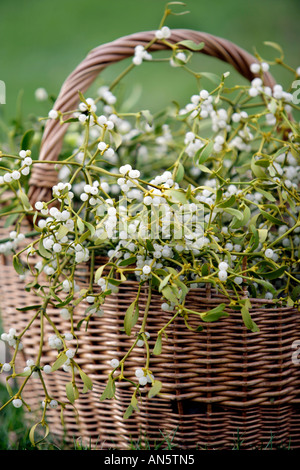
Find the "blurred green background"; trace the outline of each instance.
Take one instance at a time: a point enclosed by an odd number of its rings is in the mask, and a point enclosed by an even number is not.
[[[51,95],[57,95],[63,81],[90,50],[98,45],[138,31],[157,29],[167,2],[162,0],[0,0],[0,79],[6,83],[6,105],[0,105],[0,111],[3,119],[8,121],[15,115],[18,93],[23,92],[22,109],[25,116],[32,113],[44,116],[50,107],[50,103],[43,103],[35,101],[34,92],[39,87],[44,87]],[[263,45],[264,41],[278,42],[284,49],[286,60],[293,67],[300,67],[299,39],[300,0],[253,0],[249,2],[238,0],[187,0],[184,7],[176,5],[172,7],[177,12],[189,10],[189,14],[181,16],[169,16],[167,23],[171,28],[189,28],[207,32],[230,40],[251,52],[256,48],[267,60],[277,54],[274,50]],[[144,107],[160,105],[172,99],[184,100],[189,98],[191,91],[189,79],[180,72],[174,74],[174,69],[166,65],[156,65],[150,70],[150,64],[146,64],[134,72],[134,82],[143,84],[145,90],[140,97]],[[215,60],[201,55],[197,60],[196,66],[199,71],[223,72],[230,69],[226,64],[220,64]],[[103,75],[106,80],[116,76],[120,69],[119,65],[107,68]],[[274,75],[281,84],[287,77],[281,70],[275,70]]]

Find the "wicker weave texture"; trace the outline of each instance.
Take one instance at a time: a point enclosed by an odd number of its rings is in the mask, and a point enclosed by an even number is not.
[[[181,318],[167,331],[168,339],[164,341],[161,356],[151,356],[150,368],[156,379],[163,381],[162,398],[148,399],[146,392],[141,394],[140,411],[127,420],[123,420],[123,415],[131,399],[133,387],[126,382],[117,383],[116,400],[99,402],[110,371],[109,361],[114,357],[122,358],[133,342],[122,330],[125,312],[134,298],[136,284],[128,282],[105,303],[105,314],[101,319],[91,319],[87,332],[83,328],[78,332],[79,348],[78,362],[94,383],[93,391],[81,396],[78,402],[79,418],[78,425],[71,407],[66,411],[65,420],[69,437],[75,435],[88,439],[99,440],[109,447],[114,443],[121,447],[127,446],[130,438],[137,439],[141,430],[154,440],[160,439],[158,419],[163,426],[161,430],[170,434],[177,429],[175,441],[187,448],[197,445],[214,447],[233,446],[237,430],[245,434],[244,441],[249,446],[259,445],[262,440],[266,441],[268,432],[272,432],[281,443],[288,438],[295,439],[291,442],[295,446],[300,435],[292,426],[292,418],[298,423],[300,396],[300,368],[291,361],[291,345],[300,335],[300,317],[297,310],[290,308],[264,308],[253,299],[252,318],[260,326],[260,333],[251,333],[245,329],[239,312],[228,310],[231,315],[216,323],[207,323],[203,332],[195,332],[187,329]],[[1,266],[1,278],[6,279],[6,290],[2,292],[1,304],[4,312],[4,326],[14,327],[19,331],[25,327],[30,317],[30,313],[16,311],[16,295],[18,306],[32,305],[37,300],[29,293],[22,295],[25,286],[9,266]],[[205,289],[194,289],[187,302],[188,308],[205,311],[227,300],[215,292],[210,292],[209,298]],[[161,297],[154,294],[149,314],[150,347],[154,346],[154,337],[168,319],[168,313],[160,311]],[[61,371],[45,378],[47,388],[54,399],[65,401],[65,385],[70,379],[69,374]],[[24,362],[35,357],[40,342],[40,332],[38,323],[24,339]],[[143,348],[134,351],[128,360],[125,371],[126,377],[134,381],[134,369],[144,366],[145,354]],[[25,396],[35,409],[37,405],[37,396],[41,402],[45,394],[38,380],[34,378]],[[61,331],[68,330],[68,323],[62,321],[58,309],[51,307],[46,311]],[[54,430],[62,435],[59,413],[52,412],[49,418]],[[43,359],[44,363],[53,363],[56,353],[45,344]],[[147,291],[140,296],[140,307],[141,313],[147,302]],[[84,307],[79,307],[75,313],[75,322],[84,317]],[[53,332],[46,323],[45,340]],[[197,319],[192,319],[189,324],[195,328],[199,323]]]

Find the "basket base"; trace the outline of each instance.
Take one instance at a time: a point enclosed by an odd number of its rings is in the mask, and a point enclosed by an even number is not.
[[[116,399],[101,402],[99,398],[103,390],[96,386],[93,391],[81,396],[76,403],[77,417],[71,406],[67,406],[64,412],[64,428],[60,420],[60,414],[55,410],[50,410],[47,415],[52,435],[70,445],[76,440],[85,445],[95,449],[126,450],[135,448],[154,449],[160,444],[162,449],[170,443],[175,449],[190,450],[231,450],[236,449],[249,450],[272,449],[300,449],[300,407],[295,405],[255,406],[249,408],[227,407],[216,404],[202,404],[189,400],[181,404],[184,414],[179,414],[177,403],[169,400],[148,400],[146,396],[141,398],[139,412],[124,420],[123,417],[132,395],[118,386],[116,390]],[[36,406],[35,396],[40,392],[38,380],[25,389],[24,398],[29,405]],[[65,393],[63,384],[66,380],[62,374],[59,378],[60,386],[56,393]],[[34,414],[30,413],[27,418],[29,422]],[[57,387],[53,382],[52,387]]]

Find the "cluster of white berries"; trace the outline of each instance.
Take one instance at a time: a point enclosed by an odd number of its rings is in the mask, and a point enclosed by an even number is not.
[[[264,94],[268,97],[272,97],[276,100],[282,100],[287,103],[289,103],[292,101],[293,97],[291,93],[284,91],[282,85],[278,84],[274,85],[273,89],[267,86],[264,86],[261,78],[257,77],[251,81],[251,85],[248,92],[251,97],[255,97],[260,94]],[[271,106],[274,104],[270,104],[269,107],[270,111],[272,110]],[[289,110],[291,108],[286,108]]]
[[[225,282],[227,279],[228,275],[227,271],[229,267],[228,263],[224,261],[221,261],[218,266],[219,270],[218,275],[219,279],[221,282]]]
[[[227,142],[228,148],[235,148],[242,151],[251,151],[251,142],[253,138],[253,134],[250,131],[248,126],[245,123],[243,129],[239,130],[237,135],[235,135],[232,139]],[[237,123],[241,122],[242,120],[246,121],[248,117],[248,113],[246,111],[237,112],[232,114],[231,118],[232,122]]]
[[[214,139],[214,144],[213,148],[216,153],[220,152],[224,149],[223,148],[225,142],[225,138],[221,135],[217,135]]]
[[[173,187],[177,188],[180,186],[174,182],[172,173],[168,170],[165,170],[161,175],[158,175],[150,181],[151,184],[159,186],[166,189]],[[148,189],[152,188],[148,185]]]
[[[243,111],[239,112],[234,112],[231,116],[231,118],[232,122],[237,123],[241,121],[243,119],[247,119],[248,117],[248,113],[246,111]]]
[[[87,122],[90,128],[89,135],[90,140],[95,140],[100,138],[103,130],[111,131],[115,128],[116,115],[112,114],[109,116],[102,114],[98,116],[89,108],[83,114],[80,111],[73,113],[73,117],[78,119],[79,122],[83,124]],[[84,157],[84,152],[80,151],[77,155],[77,160],[82,164]],[[109,114],[113,111],[110,105],[105,105],[105,109],[106,107]],[[79,145],[82,145],[83,142],[81,136],[79,139]],[[113,98],[114,96],[110,92],[109,93]],[[92,108],[95,109],[96,105]],[[86,103],[80,103],[84,105]],[[112,102],[114,100],[111,98]]]
[[[135,371],[135,375],[138,380],[138,382],[140,386],[144,386],[148,383],[152,383],[154,379],[154,377],[152,373],[141,368],[137,368]],[[118,367],[120,363],[118,359],[112,359],[110,362],[111,367],[114,369]]]
[[[166,245],[162,246],[157,243],[153,243],[154,252],[152,252],[152,256],[144,254],[136,254],[136,259],[137,257],[135,274],[138,280],[148,280],[151,276],[151,271],[161,268],[163,265],[160,259],[164,257],[168,258],[172,257],[173,253],[172,249]]]
[[[138,380],[140,386],[144,386],[148,383],[152,383],[154,381],[154,377],[153,374],[148,371],[141,368],[137,368],[135,371],[135,375]]]
[[[60,253],[62,250],[62,244],[57,242],[56,243],[53,235],[48,236],[50,237],[45,237],[43,240],[43,245],[46,250],[50,250],[52,249],[54,253]]]
[[[197,151],[204,147],[204,143],[198,138],[196,136],[193,131],[190,131],[186,133],[184,142],[186,146],[185,151],[188,156],[192,158],[193,158]]]
[[[116,122],[119,122],[117,117],[116,114],[112,114],[109,116],[108,117],[103,114],[99,116],[98,116],[96,121],[99,126],[108,130],[113,130]],[[109,92],[109,96],[115,96],[110,92]],[[109,107],[109,111],[111,110]]]
[[[151,269],[153,268],[157,268],[156,263],[157,265],[156,261],[151,258],[145,258],[145,256],[141,255],[137,255],[136,269],[135,272],[136,276],[142,280],[146,280],[150,278],[151,276]]]
[[[77,118],[79,122],[83,124],[87,121],[89,120],[90,124],[92,124],[95,122],[93,113],[94,114],[96,113],[97,109],[94,99],[90,98],[86,98],[86,102],[80,102],[78,107],[79,111],[73,114],[74,118]]]
[[[190,115],[192,119],[198,115],[203,118],[211,118],[213,132],[229,132],[231,129],[230,119],[233,123],[237,123],[248,118],[248,113],[244,111],[236,112],[229,116],[227,110],[223,108],[213,109],[212,103],[212,97],[209,95],[201,105],[201,109],[200,114],[198,105],[202,93],[203,99],[206,97],[208,92],[206,90],[202,90],[199,97],[198,95],[192,95],[192,102],[179,112],[181,114],[192,111]],[[235,147],[241,150],[249,151],[251,148],[248,143],[253,137],[246,125],[244,128],[239,131],[235,137],[226,143],[231,148]],[[198,138],[192,131],[186,132],[185,140],[186,148],[185,150],[188,156],[192,157],[205,145],[203,141]],[[221,133],[215,136],[213,150],[217,153],[223,149],[225,142],[225,138]]]
[[[217,133],[221,131],[230,132],[233,124],[248,120],[248,114],[245,110],[236,111],[230,116],[225,108],[220,108],[216,109],[213,104],[213,97],[209,94],[207,90],[201,90],[199,95],[192,95],[189,103],[179,111],[179,115],[188,115],[189,119],[194,119],[197,117],[204,119],[209,118],[211,121],[211,128],[213,132]],[[284,107],[287,112],[291,112],[291,104],[293,97],[291,93],[284,91],[282,85],[278,84],[274,85],[273,89],[268,86],[264,86],[263,81],[260,77],[256,77],[251,82],[248,92],[250,97],[255,97],[259,95],[263,95],[270,100],[268,107],[270,112],[265,114],[265,119],[268,126],[272,126],[276,125],[276,116],[277,106],[281,106],[280,104],[276,105],[276,101],[280,100],[284,102]],[[251,146],[249,143],[253,137],[246,125],[231,140],[227,142],[228,148],[237,148],[238,150],[251,151]],[[186,153],[193,158],[197,151],[205,145],[200,139],[193,136],[193,132],[188,132],[185,142],[186,146]],[[251,71],[254,73],[264,72],[269,69],[269,65],[265,62],[259,63],[251,64]],[[222,134],[221,137],[216,136],[217,141],[214,146],[214,151],[218,153],[222,150],[223,142],[220,140],[225,137]]]
[[[50,408],[54,409],[58,407],[58,401],[54,399],[51,399],[49,402],[49,404]],[[42,407],[45,408],[45,407],[48,402],[47,403],[44,399],[42,402]]]
[[[63,348],[63,342],[61,338],[55,334],[51,335],[50,335],[48,339],[48,343],[50,347],[50,348],[59,350]]]
[[[142,64],[143,60],[148,60],[146,61],[152,60],[152,55],[147,51],[143,45],[137,45],[134,50],[134,55],[132,61],[135,65],[139,65]],[[171,31],[169,27],[165,26],[163,26],[163,27],[155,32],[155,37],[160,40],[169,38],[171,35]],[[185,56],[184,54],[180,56],[179,60],[183,60],[184,62]]]
[[[80,200],[84,202],[88,201],[90,205],[95,206],[98,202],[98,200],[96,196],[98,196],[100,188],[100,183],[97,181],[95,181],[91,184],[85,184],[83,188],[83,192],[80,195]]]
[[[31,151],[29,150],[22,150],[18,153],[21,158],[21,165],[19,170],[14,170],[10,172],[9,171],[0,176],[0,185],[7,183],[11,183],[20,179],[22,175],[27,176],[30,172],[30,168],[33,162],[31,156]]]
[[[49,233],[45,233],[42,240],[43,245],[46,250],[52,251],[54,255],[63,251],[69,254],[74,254],[75,262],[78,263],[89,261],[89,250],[80,243],[73,243],[72,239],[69,241],[68,232],[74,230],[74,221],[71,217],[70,211],[66,209],[60,211],[56,207],[52,207],[48,210],[45,203],[38,201],[35,206],[37,210],[40,210],[44,215],[48,214],[49,216],[45,219],[41,219],[38,223],[39,227],[43,229],[47,229]],[[55,274],[56,266],[55,256],[52,260],[50,259],[44,267],[41,262],[37,263],[36,268],[39,272],[43,268],[44,272],[49,275]],[[62,227],[66,230],[58,237],[59,232]],[[68,280],[64,285],[64,289],[69,289]],[[86,194],[90,192],[90,188],[85,188],[87,192]]]
[[[195,94],[191,96],[190,101],[186,106],[179,111],[179,115],[189,114],[190,118],[194,119],[198,116],[203,119],[209,118],[214,109],[213,104],[213,98],[206,89],[202,89],[199,94]]]
[[[298,185],[300,181],[300,169],[298,163],[296,159],[291,152],[286,152],[288,153],[283,153],[277,157],[273,165],[274,165],[277,171],[282,177],[284,180],[286,187],[290,189],[292,188],[297,189]]]
[[[62,350],[64,346],[62,338],[61,338],[55,334],[49,336],[48,341],[49,347],[56,350]],[[70,360],[74,358],[75,354],[75,350],[71,348],[67,348],[65,352],[67,359],[62,366],[64,371],[68,372],[72,371],[70,366],[71,364]],[[63,336],[66,341],[72,341],[73,337],[72,333],[71,333],[66,332]],[[53,371],[51,365],[45,365],[43,369],[45,373],[49,374]]]
[[[210,116],[212,120],[212,131],[217,132],[224,129],[230,132],[231,128],[227,121],[229,120],[228,111],[224,108],[219,108],[216,110],[211,111]]]
[[[163,39],[168,39],[171,35],[171,31],[169,27],[167,26],[163,26],[163,27],[155,32],[155,37],[160,40]]]
[[[269,88],[267,88],[263,86],[263,82],[261,78],[257,77],[258,78],[254,78],[251,82],[251,85],[248,91],[249,95],[249,96],[254,97],[258,96],[259,94],[265,92],[263,93],[270,94],[268,93],[272,90]]]
[[[143,61],[144,60],[148,61],[152,60],[152,56],[142,45],[138,45],[135,47],[134,54],[134,55],[132,59],[133,64],[137,65],[141,65]]]
[[[107,206],[103,205],[101,206],[102,212],[102,216],[103,214],[104,216],[105,210],[107,215],[103,224],[106,232],[106,234],[109,238],[113,238],[117,225],[118,221],[118,217],[117,210],[114,206],[114,204],[113,200],[107,198],[106,202]],[[98,235],[101,235],[100,231]]]
[[[21,233],[16,233],[18,232],[14,230],[9,233],[10,240],[7,241],[3,243],[0,243],[0,253],[7,255],[11,253],[17,249],[17,248],[22,242],[25,238],[25,235]]]
[[[255,62],[251,64],[250,63],[250,68],[251,72],[257,74],[261,72],[267,72],[269,69],[269,64],[265,62]]]
[[[89,261],[90,255],[88,248],[85,247],[78,243],[79,244],[76,244],[74,248],[75,254],[75,262],[79,264],[80,263]]]
[[[65,279],[62,283],[62,288],[64,292],[69,292],[73,287],[74,291],[74,292],[78,292],[80,289],[79,285],[77,284],[75,280],[71,281],[69,279]]]
[[[97,109],[97,107],[93,98],[88,98],[87,97],[86,102],[83,102],[79,103],[79,110],[82,112],[91,112],[96,113]]]
[[[30,373],[32,378],[38,378],[39,376],[38,371],[36,370],[31,370],[35,367],[35,363],[33,359],[29,359],[26,361],[26,365],[23,370],[23,371],[27,373]]]
[[[130,164],[126,164],[119,167],[119,172],[122,176],[118,178],[117,183],[119,186],[121,191],[126,194],[129,199],[134,198],[139,199],[140,195],[140,190],[137,190],[138,183],[138,179],[140,176],[140,171],[133,169]]]
[[[72,187],[70,183],[69,182],[63,183],[64,182],[59,182],[58,184],[53,186],[52,189],[53,196],[58,198],[59,201],[61,201],[65,198],[67,197],[71,199],[73,199],[74,195],[75,194],[71,191]]]
[[[133,179],[138,178],[140,177],[140,173],[139,170],[133,170],[130,164],[125,164],[119,168],[119,172],[123,175]]]
[[[8,343],[8,345],[14,348],[16,348],[17,346],[17,334],[15,328],[10,328],[7,334],[5,332],[1,334],[1,340]],[[18,345],[18,351],[23,349],[23,345],[20,341]]]
[[[147,280],[152,273],[152,269],[158,269],[163,266],[163,263],[168,263],[168,259],[172,258],[174,254],[173,249],[180,253],[183,251],[192,251],[195,255],[199,255],[201,248],[210,243],[209,239],[203,236],[203,231],[195,230],[185,234],[183,240],[178,240],[176,244],[168,244],[153,243],[153,252],[146,255],[141,253],[141,247],[134,243],[130,238],[136,234],[138,229],[140,234],[143,226],[142,221],[134,220],[128,225],[128,241],[120,234],[120,238],[118,246],[114,250],[110,250],[108,255],[115,258],[120,262],[124,259],[130,258],[134,252],[136,256],[136,267],[135,274],[138,280]],[[168,205],[164,204],[165,211],[159,220],[162,230],[162,234],[164,237],[171,234],[169,229],[174,220],[174,215]],[[215,192],[206,188],[201,191],[195,196],[198,201],[212,206],[215,199]],[[156,187],[153,195],[144,197],[144,203],[149,205],[153,203],[154,198],[157,198],[156,203],[158,204],[163,201],[162,192]],[[167,183],[172,174],[166,171],[163,175],[163,179],[159,176],[152,180],[154,184],[162,186]],[[112,204],[108,211],[108,219],[112,218],[114,223],[116,222],[117,210]],[[225,198],[233,194],[239,194],[235,185],[230,185],[224,195]],[[242,246],[226,243],[226,249],[231,250],[240,251]],[[107,289],[105,278],[100,278],[97,283],[103,291]],[[189,223],[190,214],[183,214],[183,222],[187,228]],[[189,207],[192,215],[197,209],[197,204],[191,203]],[[216,213],[204,215],[206,222],[214,217]],[[210,186],[213,182],[208,180],[205,185]],[[220,242],[217,236],[211,236],[218,242]],[[129,170],[126,166],[123,173]],[[168,182],[172,184],[173,180]]]
[[[23,164],[27,166],[30,166],[32,163],[31,154],[31,150],[22,150],[19,152],[19,156],[23,159]]]
[[[106,103],[109,105],[114,105],[116,102],[116,96],[110,91],[108,86],[101,86],[97,91],[98,96]],[[104,123],[102,124],[107,124],[107,121]]]
[[[67,223],[71,216],[71,212],[70,214],[69,210],[65,209],[61,211],[57,208],[52,206],[49,210],[49,216],[46,220],[45,218],[46,225],[42,224],[42,225],[46,226],[49,222],[51,224],[49,228],[54,229],[56,225],[53,225],[53,222],[62,222]],[[39,203],[38,201],[35,206],[36,208],[38,207],[42,207]],[[41,210],[42,214],[44,210],[44,216],[45,214],[44,204]]]
[[[102,141],[98,143],[98,149],[100,150],[102,157],[103,155],[106,159],[107,157],[113,164],[116,160],[115,158],[114,160],[115,154],[115,152],[112,147],[110,147],[104,142]]]

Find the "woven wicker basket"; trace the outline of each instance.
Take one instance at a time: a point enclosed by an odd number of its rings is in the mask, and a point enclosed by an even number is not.
[[[151,357],[150,367],[156,379],[163,381],[162,396],[150,399],[143,393],[139,412],[124,420],[123,415],[130,402],[132,389],[129,383],[116,383],[116,400],[99,401],[110,371],[109,360],[113,357],[122,358],[131,345],[131,340],[121,331],[126,310],[136,296],[137,283],[128,281],[120,286],[118,294],[112,294],[105,303],[105,316],[91,320],[87,331],[80,330],[78,363],[94,382],[93,390],[80,396],[76,404],[78,411],[77,421],[71,406],[65,410],[65,430],[69,439],[80,436],[84,439],[100,442],[103,448],[127,448],[130,441],[145,435],[152,442],[162,439],[161,433],[175,436],[173,442],[183,448],[232,449],[239,432],[245,449],[266,444],[273,434],[275,444],[287,445],[290,439],[292,447],[300,448],[300,368],[291,361],[292,342],[300,338],[300,314],[295,308],[274,308],[271,301],[267,305],[258,299],[250,299],[252,305],[251,316],[260,328],[260,333],[251,333],[244,326],[240,312],[227,308],[229,316],[215,323],[207,323],[203,332],[197,333],[187,329],[181,317],[171,324],[161,355]],[[153,31],[134,34],[100,46],[90,52],[63,84],[54,108],[64,112],[74,109],[78,102],[78,90],[85,92],[102,69],[111,64],[132,56],[136,45],[147,45],[154,35]],[[0,277],[2,319],[4,328],[15,327],[18,331],[27,325],[26,312],[17,312],[14,308],[35,304],[34,295],[24,290],[24,284],[14,270],[10,259],[2,255]],[[249,66],[257,59],[231,42],[207,34],[189,30],[173,30],[169,41],[173,43],[188,39],[206,43],[202,53],[215,57],[230,64],[250,81],[254,78]],[[57,183],[57,174],[52,165],[41,164],[33,167],[29,197],[32,203],[49,198],[52,186]],[[66,127],[50,120],[45,127],[39,159],[55,161],[59,155]],[[228,304],[228,300],[210,288],[201,288],[190,291],[186,307],[200,311],[215,307],[222,302]],[[168,320],[168,313],[161,310],[161,296],[153,293],[147,328],[152,337]],[[45,377],[47,389],[59,400],[65,401],[65,384],[69,380],[67,372],[58,371]],[[29,336],[24,337],[23,361],[34,357],[40,341],[39,328],[33,325]],[[32,379],[24,391],[24,399],[36,410],[36,398],[43,400],[44,394],[39,380]],[[134,377],[135,367],[145,364],[143,348],[129,356],[126,371]],[[48,415],[51,431],[61,436],[64,432],[58,411],[50,411]],[[89,283],[90,274],[88,265],[81,265],[75,281],[82,287]],[[47,312],[62,331],[64,325],[58,310],[50,306]],[[44,356],[49,364],[55,360],[56,353],[45,345]],[[140,296],[140,310],[146,307],[147,288]],[[75,321],[84,317],[84,309],[80,305],[75,312]],[[166,49],[165,44],[156,42],[149,51]],[[272,76],[265,74],[265,85],[274,86]],[[96,264],[104,264],[100,258]],[[2,226],[1,232],[8,230]]]

